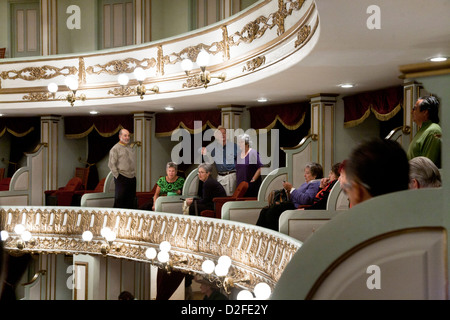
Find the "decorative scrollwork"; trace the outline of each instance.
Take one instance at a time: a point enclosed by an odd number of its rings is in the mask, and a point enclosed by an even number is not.
[[[295,48],[296,48],[301,45],[306,41],[309,36],[311,32],[311,26],[309,25],[305,25],[299,30],[297,35],[297,39],[295,42]]]
[[[137,67],[141,67],[143,69],[149,69],[155,67],[157,63],[154,58],[147,58],[140,60],[133,58],[129,58],[122,60],[116,60],[110,61],[102,65],[98,64],[93,66],[89,66],[85,71],[90,74],[94,74],[98,75],[102,73],[106,73],[112,75],[118,75],[122,73],[132,73]]]
[[[58,76],[62,76],[75,75],[77,72],[77,68],[72,66],[65,66],[61,68],[46,65],[41,67],[29,67],[19,70],[15,70],[3,71],[0,75],[2,79],[7,80],[5,79],[13,80],[20,79],[28,81],[31,81],[45,79],[51,79]]]
[[[243,72],[248,71],[253,71],[260,67],[264,64],[266,60],[265,56],[260,56],[246,62],[246,66],[243,67]]]

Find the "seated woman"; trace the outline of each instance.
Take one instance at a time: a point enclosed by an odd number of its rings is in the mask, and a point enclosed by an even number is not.
[[[240,156],[237,157],[236,170],[236,184],[237,186],[243,181],[249,182],[249,186],[245,195],[245,197],[257,197],[258,192],[261,184],[262,183],[261,172],[262,163],[261,163],[259,154],[256,150],[251,148],[252,143],[248,134],[242,134],[237,138],[238,145],[241,152]]]
[[[340,171],[342,166],[341,163],[335,163],[332,167],[327,178],[322,178],[320,184],[320,190],[316,195],[313,200],[313,204],[304,208],[306,210],[318,210],[322,209],[323,210],[327,209],[327,205],[328,197],[331,191],[335,184],[338,180],[340,176]]]
[[[203,163],[198,166],[198,174],[199,180],[203,182],[202,190],[202,194],[201,198],[197,199],[190,198],[186,199],[186,203],[189,207],[189,215],[198,215],[204,210],[214,210],[214,205],[213,198],[218,197],[226,197],[227,195],[225,190],[223,186],[216,180],[211,176],[212,166],[205,163]]]
[[[409,189],[432,188],[436,188],[441,187],[441,176],[438,167],[427,157],[420,156],[409,160],[410,169],[409,173],[410,179],[409,185]]]
[[[279,222],[279,218],[282,213],[287,210],[293,210],[302,205],[312,204],[315,196],[319,190],[320,180],[315,180],[323,178],[323,169],[321,165],[317,163],[308,163],[304,169],[305,182],[298,189],[292,190],[292,184],[288,182],[283,182],[283,187],[287,192],[289,200],[278,203],[276,202],[262,209],[256,225],[278,231]]]
[[[181,195],[183,186],[185,181],[184,177],[177,176],[178,170],[177,164],[173,162],[168,162],[166,166],[166,176],[160,177],[157,182],[157,185],[153,199],[143,206],[149,208],[151,204],[151,210],[155,210],[155,206],[156,200],[159,196]]]

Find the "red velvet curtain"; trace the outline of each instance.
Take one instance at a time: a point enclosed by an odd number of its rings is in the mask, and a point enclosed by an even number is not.
[[[164,270],[158,268],[157,277],[157,291],[156,300],[168,300],[179,286],[185,277],[187,275],[181,272],[173,271],[170,273],[168,273]]]
[[[374,91],[366,92],[350,96],[344,97],[344,128],[353,127],[361,123],[373,112],[377,119],[381,121],[386,121],[392,118],[401,110],[403,101],[403,86],[396,86],[388,88]]]
[[[182,112],[170,113],[160,113],[156,114],[155,119],[155,130],[156,136],[170,136],[175,129],[182,128],[187,129],[190,133],[194,133],[194,121],[201,121],[202,125],[202,132],[208,126],[212,128],[218,127],[221,123],[221,110],[205,110],[203,111]]]
[[[132,115],[113,115],[109,116],[73,116],[65,117],[64,120],[65,134],[67,138],[73,139],[77,139],[85,137],[93,130],[96,130],[102,137],[110,137],[118,133],[119,129],[126,128],[131,133],[133,133],[134,121]]]
[[[16,137],[23,137],[35,130],[40,132],[40,117],[0,117],[0,138],[7,132],[11,134]]]
[[[281,125],[289,130],[296,130],[304,123],[305,117],[310,108],[310,104],[308,100],[305,102],[292,103],[290,104],[274,105],[262,107],[253,107],[249,109],[251,118],[251,127],[254,129],[265,129],[269,130],[275,127],[275,126],[278,121]]]

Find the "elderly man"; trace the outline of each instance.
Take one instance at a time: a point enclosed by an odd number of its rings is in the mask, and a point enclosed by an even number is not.
[[[415,157],[424,156],[430,159],[439,169],[441,166],[441,139],[442,131],[439,125],[439,118],[438,114],[439,102],[437,98],[433,96],[425,96],[419,98],[412,110],[412,119],[417,125],[418,129],[417,133],[411,142],[408,149],[407,155],[409,160]]]
[[[121,129],[119,132],[119,142],[112,147],[109,154],[109,161],[108,166],[113,173],[115,185],[115,195],[114,208],[118,208],[131,209],[135,208],[136,186],[136,159],[134,150],[130,145],[130,132],[126,129]]]
[[[210,163],[214,162],[218,173],[217,180],[224,188],[227,196],[231,196],[236,188],[236,167],[237,155],[241,153],[235,142],[227,140],[227,133],[225,127],[219,126],[215,132],[214,136],[215,138],[214,147],[209,155],[206,147],[201,148],[201,153],[209,164]]]

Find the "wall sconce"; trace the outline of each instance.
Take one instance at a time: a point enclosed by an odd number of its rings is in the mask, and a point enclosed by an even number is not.
[[[74,106],[74,102],[77,100],[85,101],[87,97],[83,94],[78,95],[80,96],[76,96],[76,92],[78,89],[78,82],[76,78],[71,76],[70,76],[65,79],[65,83],[66,85],[70,90],[70,92],[64,97],[61,99],[67,101],[71,104],[72,108]],[[58,91],[58,85],[55,83],[50,83],[48,86],[48,90],[50,95],[54,100],[56,96],[56,92]]]
[[[216,264],[211,260],[205,260],[202,264],[202,271],[208,275],[208,280],[211,282],[215,282],[217,286],[222,287],[227,294],[231,294],[231,288],[235,286],[236,283],[243,282],[247,282],[251,279],[244,278],[246,279],[235,279],[231,276],[228,276],[232,261],[228,256],[222,256],[218,259],[218,263]]]
[[[34,238],[33,240],[32,238],[32,234],[28,231],[26,229],[23,224],[16,224],[14,228],[14,232],[18,237],[16,245],[19,250],[23,250],[28,242],[32,243],[30,244],[35,244]],[[0,231],[0,239],[1,241],[5,241],[10,237],[9,233],[5,230]]]
[[[206,89],[212,78],[219,78],[222,82],[226,79],[226,75],[227,74],[223,73],[218,76],[213,76],[209,71],[205,70],[209,63],[209,55],[204,49],[197,55],[197,65],[201,68],[201,73],[198,75],[194,75],[194,77],[198,77],[201,83],[204,87]],[[181,67],[188,77],[190,76],[190,73],[193,68],[193,62],[189,59],[184,59],[181,63]]]
[[[169,275],[172,270],[174,265],[178,265],[187,262],[187,258],[183,257],[184,258],[171,257],[169,253],[171,249],[171,244],[167,241],[162,241],[159,246],[159,253],[154,247],[147,248],[145,252],[145,256],[150,260],[152,260],[152,264],[153,264],[160,268],[165,270]],[[157,261],[154,261],[156,257]]]
[[[112,94],[116,96],[121,95],[121,96],[134,94],[135,93],[140,96],[141,100],[147,92],[159,93],[159,87],[155,85],[152,89],[148,89],[142,84],[146,77],[145,71],[140,67],[139,67],[134,70],[134,74],[139,84],[136,88],[128,87],[129,77],[124,74],[119,75],[118,81],[121,86],[120,88],[116,88],[108,91],[108,94]]]
[[[257,284],[254,288],[253,293],[248,290],[243,290],[239,292],[237,296],[237,300],[266,300],[270,297],[271,293],[271,289],[269,285],[266,283],[262,282]]]

